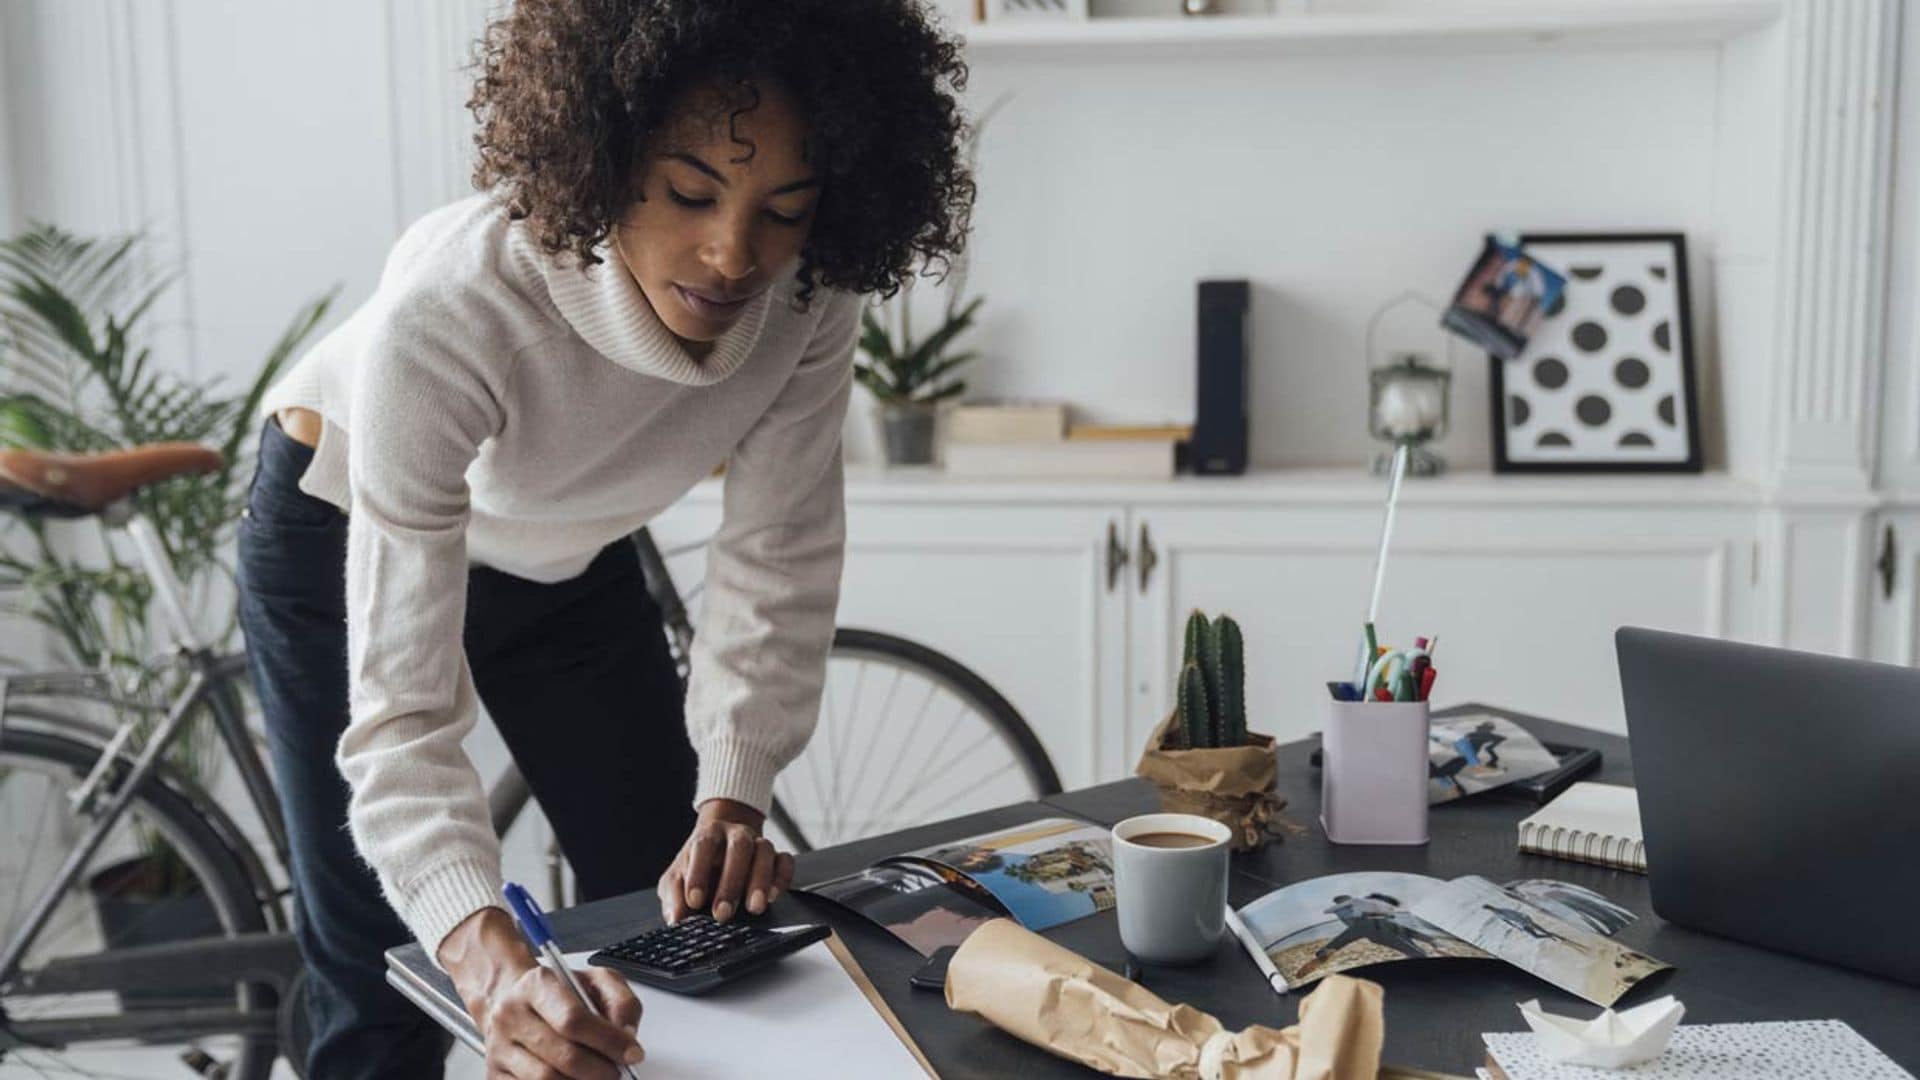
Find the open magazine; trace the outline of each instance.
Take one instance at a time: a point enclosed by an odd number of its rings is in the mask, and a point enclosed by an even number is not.
[[[1639,982],[1669,966],[1608,938],[1635,918],[1631,912],[1590,890],[1564,882],[1531,879],[1498,886],[1476,875],[1448,881],[1399,872],[1359,872],[1319,877],[1281,888],[1240,909],[1240,915],[1292,990],[1331,974],[1379,962],[1438,957],[1498,957],[1596,1005],[1610,1006]]]
[[[1114,907],[1115,899],[1110,835],[1106,828],[1077,820],[1049,818],[884,859],[864,870],[809,887],[803,891],[834,901],[873,921],[928,957],[943,946],[960,944],[982,922],[1008,915],[1030,930],[1039,931]]]

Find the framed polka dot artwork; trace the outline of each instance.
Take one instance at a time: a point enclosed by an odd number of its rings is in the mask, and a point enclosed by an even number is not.
[[[1567,286],[1518,356],[1508,361],[1490,357],[1495,470],[1501,472],[1590,471],[1701,471],[1702,465],[1684,239],[1681,234],[1524,234],[1519,246],[1566,276]]]

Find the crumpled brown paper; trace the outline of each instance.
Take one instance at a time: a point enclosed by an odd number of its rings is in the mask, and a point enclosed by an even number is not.
[[[1170,1005],[1146,989],[1006,919],[994,919],[973,932],[950,960],[945,993],[950,1009],[974,1014],[1037,1047],[1114,1076],[1176,1080],[1373,1080],[1378,1075],[1384,1032],[1382,989],[1375,983],[1340,975],[1328,976],[1299,1006],[1300,1023],[1279,1031],[1258,1025],[1230,1033],[1212,1016],[1183,1004]]]
[[[1250,731],[1247,746],[1213,749],[1175,749],[1167,744],[1177,718],[1171,714],[1153,731],[1135,773],[1153,783],[1159,791],[1163,811],[1202,815],[1226,825],[1233,833],[1232,849],[1242,851],[1260,847],[1270,839],[1279,823],[1275,818],[1287,801],[1274,790],[1277,772],[1273,737]]]

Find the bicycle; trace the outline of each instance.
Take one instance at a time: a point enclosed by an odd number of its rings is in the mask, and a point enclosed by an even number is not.
[[[258,748],[244,653],[221,653],[200,638],[158,535],[126,498],[147,484],[219,466],[219,456],[201,447],[168,444],[87,457],[0,450],[0,511],[40,517],[90,518],[129,537],[176,647],[164,663],[180,678],[178,692],[159,702],[128,693],[103,671],[57,671],[0,675],[0,802],[9,837],[0,858],[0,1027],[0,1066],[14,1060],[37,1073],[114,1076],[87,1066],[87,1051],[110,1044],[163,1047],[203,1075],[238,1080],[264,1079],[282,1051],[298,1067],[305,1038],[297,1002],[301,962],[289,927],[286,834],[271,780]],[[827,699],[814,744],[784,774],[769,818],[798,850],[1061,790],[1052,763],[1018,713],[986,682],[951,658],[891,634],[841,628],[830,653]],[[209,724],[264,837],[265,852],[219,799],[164,758],[190,725]],[[663,555],[644,528],[632,535],[684,681],[691,658],[692,617],[669,572]],[[526,783],[511,768],[489,788],[490,816],[503,837],[531,801]],[[122,894],[153,866],[156,857],[176,876],[168,898],[135,911]],[[928,801],[927,773],[949,775],[963,760],[970,766],[945,800]],[[903,683],[920,700],[910,724],[890,724]],[[859,708],[870,671],[888,684],[879,709]],[[553,902],[564,902],[564,869],[556,847],[548,848]],[[842,782],[840,766],[860,740],[866,744],[855,774]],[[836,717],[832,691],[851,681],[851,710]],[[918,751],[911,777],[885,767]],[[35,863],[48,834],[56,837],[48,868]],[[871,792],[862,787],[876,757],[883,763]],[[913,743],[928,729],[939,735],[923,753]],[[932,711],[943,695],[958,707]],[[946,754],[959,732],[961,754]]]

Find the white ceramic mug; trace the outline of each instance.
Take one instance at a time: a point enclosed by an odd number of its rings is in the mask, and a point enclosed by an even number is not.
[[[1158,963],[1189,963],[1212,955],[1223,933],[1229,866],[1230,829],[1218,822],[1197,815],[1162,813],[1127,818],[1112,828],[1117,911],[1122,942],[1128,952],[1143,961]],[[1208,840],[1203,847],[1150,847],[1134,842],[1133,838],[1154,833],[1181,833]]]

